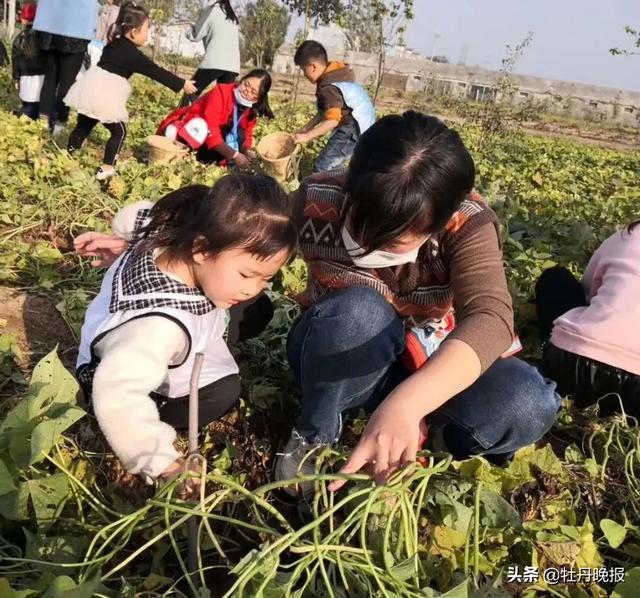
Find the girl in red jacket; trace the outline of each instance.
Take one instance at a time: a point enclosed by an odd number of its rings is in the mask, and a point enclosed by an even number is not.
[[[238,83],[218,84],[190,106],[179,108],[164,119],[157,130],[159,134],[186,144],[197,153],[197,160],[207,163],[215,162],[224,165],[231,163],[241,168],[249,168],[256,154],[251,150],[253,143],[253,131],[259,116],[273,119],[273,113],[269,105],[268,95],[272,82],[270,74],[263,69],[255,69],[243,77]]]

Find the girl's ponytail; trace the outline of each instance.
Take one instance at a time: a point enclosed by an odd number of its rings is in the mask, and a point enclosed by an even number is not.
[[[116,22],[110,26],[107,37],[109,43],[120,37],[122,37],[132,30],[140,28],[149,17],[149,12],[141,3],[129,0],[122,3]]]

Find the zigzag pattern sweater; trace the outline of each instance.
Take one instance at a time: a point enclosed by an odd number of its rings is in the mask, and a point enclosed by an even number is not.
[[[483,372],[509,348],[514,338],[513,307],[507,285],[498,233],[497,216],[477,193],[472,192],[455,213],[442,231],[423,246],[416,263],[391,268],[365,269],[356,267],[346,251],[339,228],[339,224],[344,202],[345,171],[339,170],[308,177],[293,196],[293,207],[298,226],[301,250],[309,270],[309,287],[299,299],[303,306],[309,306],[323,297],[328,291],[353,286],[369,286],[381,293],[393,306],[409,327],[438,326],[440,322],[455,315],[456,327],[446,338],[456,338],[468,344],[479,356]]]

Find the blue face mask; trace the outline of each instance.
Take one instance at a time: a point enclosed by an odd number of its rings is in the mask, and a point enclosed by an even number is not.
[[[236,87],[234,94],[235,100],[238,105],[247,108],[253,107],[254,103],[243,96],[240,90],[240,87]]]

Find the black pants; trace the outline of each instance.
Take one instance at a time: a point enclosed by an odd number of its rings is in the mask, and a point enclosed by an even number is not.
[[[70,109],[64,104],[64,98],[72,85],[75,81],[83,62],[84,52],[72,53],[65,53],[54,50],[42,51],[45,59],[45,75],[40,98],[40,114],[51,119],[54,114],[55,119],[61,123],[67,123]]]
[[[22,105],[21,108],[20,113],[28,117],[33,120],[37,120],[39,116],[39,106],[40,108],[39,102],[28,102],[22,101]]]
[[[181,108],[194,102],[197,97],[212,83],[215,81],[225,84],[234,82],[238,74],[234,72],[217,69],[198,69],[194,75],[193,78],[197,90],[196,94],[184,95],[180,103]]]
[[[196,160],[204,164],[220,164],[225,158],[223,155],[214,149],[210,149],[204,144],[196,151]],[[241,149],[243,147],[245,140],[244,128],[238,127],[237,133],[238,137],[238,144]],[[222,130],[223,138],[229,132],[229,128]]]
[[[114,165],[116,162],[127,133],[126,125],[120,121],[115,123],[102,123],[105,128],[109,131],[111,135],[106,145],[104,155],[103,163],[109,165]],[[69,151],[79,150],[93,129],[100,121],[79,113],[76,126],[69,136],[68,147]]]
[[[602,397],[614,393],[620,396],[625,412],[635,417],[640,417],[640,376],[595,360],[563,350],[549,342],[554,320],[574,308],[588,305],[581,285],[567,269],[560,267],[554,267],[544,272],[536,284],[536,303],[540,336],[543,343],[543,373],[558,384],[558,392],[562,395],[572,395],[577,406],[584,407],[599,402],[601,416],[607,416],[620,410],[620,399],[615,396]]]
[[[257,336],[263,332],[273,317],[273,307],[268,297],[262,294],[250,301],[231,307],[227,343],[231,347],[237,343]],[[230,411],[240,399],[241,387],[240,375],[234,374],[223,378],[199,389],[199,425],[203,426],[218,419]],[[156,393],[152,393],[152,397],[158,404],[161,420],[171,425],[178,430],[185,430],[188,426],[188,415],[189,397],[171,398],[164,397]]]

